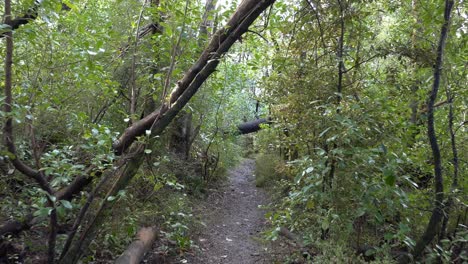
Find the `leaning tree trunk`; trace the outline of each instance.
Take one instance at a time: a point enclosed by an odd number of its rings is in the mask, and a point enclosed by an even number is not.
[[[238,8],[225,27],[217,31],[214,35],[208,46],[195,63],[178,82],[171,94],[169,99],[160,109],[155,111],[126,129],[119,139],[114,142],[113,147],[116,154],[120,155],[127,150],[137,137],[145,134],[146,130],[151,130],[152,135],[160,134],[181,110],[187,103],[209,76],[215,71],[220,59],[230,48],[248,29],[248,28],[254,21],[264,10],[275,2],[275,0],[265,0],[261,1],[249,0],[245,0]]]
[[[184,111],[181,113],[179,113],[178,117],[173,121],[170,134],[170,141],[169,143],[171,151],[181,158],[187,160],[189,157],[191,146],[197,134],[193,126],[193,116],[192,112],[188,111]],[[210,35],[208,29],[213,29],[213,21],[209,18],[215,9],[217,0],[207,0],[204,13],[202,18],[202,22],[199,29],[198,47],[199,51],[202,51],[204,46]],[[179,38],[182,38],[182,33]]]
[[[226,26],[215,33],[210,43],[193,66],[186,72],[182,79],[178,81],[168,100],[157,110],[127,128],[119,139],[112,145],[116,154],[120,155],[125,152],[130,153],[122,156],[115,164],[117,169],[107,172],[113,174],[109,183],[104,184],[104,188],[99,191],[100,195],[95,200],[89,211],[84,217],[84,224],[80,230],[83,230],[78,239],[73,240],[69,251],[65,253],[61,259],[61,263],[75,263],[79,260],[85,249],[97,234],[99,227],[105,220],[105,214],[112,208],[112,204],[107,198],[122,190],[134,176],[142,162],[145,146],[143,145],[133,144],[137,137],[144,135],[150,129],[152,137],[162,133],[163,131],[194,95],[209,76],[215,71],[220,59],[241,36],[247,31],[249,27],[264,10],[273,4],[276,0],[244,0],[228,22]]]

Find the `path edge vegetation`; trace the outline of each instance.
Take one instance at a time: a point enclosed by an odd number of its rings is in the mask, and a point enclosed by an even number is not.
[[[156,106],[152,100],[157,97],[156,91],[147,95],[150,99],[137,105],[136,71],[136,52],[139,40],[145,36],[163,32],[164,19],[141,26],[143,7],[138,20],[134,39],[123,46],[121,56],[131,52],[134,47],[130,111],[130,121],[116,140],[112,142],[111,151],[114,157],[111,161],[103,159],[104,167],[89,164],[66,187],[54,188],[42,162],[37,140],[38,133],[32,124],[26,125],[30,134],[30,156],[24,155],[17,141],[14,127],[15,85],[13,81],[15,73],[14,67],[15,31],[34,23],[43,1],[37,1],[20,16],[14,17],[12,13],[11,0],[5,0],[4,11],[5,16],[0,33],[0,39],[5,40],[4,89],[3,111],[4,117],[3,138],[5,149],[2,154],[16,170],[37,184],[44,194],[48,222],[47,255],[49,263],[78,263],[88,252],[88,247],[96,238],[101,227],[105,224],[114,206],[113,198],[126,188],[144,164],[146,155],[156,148],[160,148],[160,137],[170,124],[185,110],[187,105],[212,75],[221,67],[220,62],[226,57],[234,43],[244,40],[247,32],[254,33],[279,53],[279,44],[272,31],[268,31],[268,22],[276,0],[243,0],[229,20],[226,25],[215,31],[207,45],[203,48],[204,37],[208,36],[206,25],[202,24],[199,31],[202,37],[198,42],[199,57],[181,76],[172,90],[168,91],[186,25],[184,20],[180,34],[174,43],[168,72],[164,78],[164,88],[160,105]],[[430,218],[421,235],[414,235],[416,242],[394,258],[401,263],[424,260],[427,252],[434,252],[430,245],[436,242],[437,246],[445,240],[449,227],[449,216],[456,200],[452,193],[459,192],[459,181],[463,180],[463,168],[459,168],[459,160],[466,163],[459,155],[455,138],[457,130],[466,125],[466,121],[454,129],[455,114],[454,103],[455,94],[449,84],[444,83],[446,42],[451,33],[452,14],[457,3],[453,0],[444,0],[440,32],[431,32],[437,39],[437,45],[433,45],[434,52],[418,61],[417,46],[415,39],[411,41],[412,51],[399,51],[400,58],[406,56],[414,60],[414,76],[421,65],[432,66],[432,82],[426,103],[418,110],[417,92],[419,83],[415,81],[412,88],[411,123],[416,127],[426,121],[427,129],[426,133],[433,159],[425,162],[433,169],[428,182],[433,182],[434,199],[430,199]],[[325,158],[323,174],[322,192],[333,196],[341,190],[335,189],[334,182],[339,181],[340,165],[343,149],[336,137],[324,139],[335,129],[331,126],[322,131],[313,131],[313,136],[320,139],[310,147],[308,141],[304,147],[295,142],[294,125],[301,126],[300,122],[281,128],[281,122],[287,123],[287,118],[276,120],[277,116],[294,114],[287,104],[274,105],[273,95],[268,95],[268,116],[264,118],[257,117],[261,95],[257,99],[256,120],[238,125],[238,134],[256,132],[264,128],[267,133],[279,133],[269,139],[279,138],[280,143],[272,142],[261,150],[266,152],[280,145],[280,161],[269,160],[279,183],[283,184],[286,177],[301,160],[298,149],[307,147],[307,154],[323,151]],[[356,83],[346,84],[350,72],[377,58],[383,58],[397,52],[382,49],[365,59],[360,57],[361,47],[359,42],[355,51],[347,41],[355,29],[353,24],[347,24],[352,12],[351,1],[338,0],[330,6],[336,23],[336,39],[331,41],[337,47],[329,48],[323,37],[329,33],[324,27],[325,23],[320,16],[323,7],[311,0],[302,1],[292,17],[294,28],[290,36],[284,32],[278,33],[291,38],[286,52],[297,52],[291,44],[300,30],[297,23],[306,15],[311,15],[322,40],[317,42],[324,52],[328,50],[335,53],[330,61],[335,79],[328,81],[333,90],[328,99],[331,103],[327,111],[339,117],[348,105],[345,95]],[[68,234],[63,250],[57,256],[57,236],[62,228],[58,222],[57,211],[60,205],[77,197],[95,179],[95,186],[87,195]],[[448,105],[447,130],[451,152],[452,176],[444,160],[442,135],[436,130],[437,119],[436,110]],[[0,227],[0,236],[18,233],[45,220],[30,213],[21,221],[10,221]],[[280,63],[283,58],[277,58],[279,62],[268,66],[260,79],[268,79],[272,72],[278,75],[289,74]],[[307,52],[301,51],[297,64],[300,69],[293,75],[296,80],[304,77],[301,69],[307,62]],[[265,14],[267,21],[260,33],[249,29],[261,14]],[[230,133],[222,132],[216,119],[215,132],[204,154],[206,172],[208,161],[208,150],[216,135],[221,134],[225,137]],[[395,173],[384,169],[385,183],[390,186],[398,186]],[[331,222],[318,223],[321,227],[321,240],[328,240]],[[315,173],[313,167],[309,167],[289,182],[298,184],[305,175]],[[353,224],[353,228],[362,229],[367,212],[362,211]],[[65,1],[58,6],[61,11],[67,12],[74,9],[71,1]],[[356,51],[354,65],[346,65],[347,55]],[[440,91],[446,85],[446,101],[439,101]],[[372,246],[360,253],[373,255],[377,247]],[[253,54],[254,59],[269,58],[271,54]],[[200,131],[201,123],[197,128],[194,136],[188,140],[191,145]],[[466,211],[465,218],[459,218],[454,229],[454,237],[460,222],[466,221]],[[417,1],[412,1],[413,15],[417,16]],[[150,0],[151,4],[156,10],[159,6],[160,0]],[[138,106],[145,112],[139,118],[135,110]],[[206,10],[215,6],[211,0],[206,3]],[[452,181],[450,188],[443,182],[450,177]],[[220,114],[221,101],[216,109],[216,117]],[[214,19],[203,13],[203,21]],[[418,120],[417,114],[423,115],[428,120]],[[382,143],[380,149],[387,154],[386,146]],[[276,154],[269,153],[271,159],[278,158]],[[189,5],[189,0],[185,1],[185,13]],[[310,102],[310,107],[321,102],[317,101]],[[285,4],[278,4],[284,13]],[[359,248],[360,230],[356,242]],[[353,95],[360,102],[358,92]],[[268,81],[258,82],[268,86]],[[328,218],[336,217],[329,212]],[[279,230],[288,230],[282,225]],[[413,39],[417,35],[413,28]],[[333,209],[325,205],[324,210]],[[301,243],[300,248],[308,247]],[[253,95],[257,97],[254,87]],[[285,97],[293,95],[285,93]]]

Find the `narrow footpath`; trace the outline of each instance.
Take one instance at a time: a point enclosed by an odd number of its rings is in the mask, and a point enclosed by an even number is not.
[[[213,192],[207,200],[206,204],[202,206],[200,214],[202,218],[201,220],[206,226],[199,233],[196,237],[195,243],[199,246],[200,250],[192,256],[187,256],[187,263],[207,264],[214,263],[246,264],[255,263],[274,263],[269,257],[270,253],[268,247],[260,242],[260,233],[264,230],[266,225],[264,215],[265,212],[258,206],[267,204],[268,200],[265,192],[261,189],[256,188],[254,174],[255,160],[247,159],[229,172],[229,182],[223,187],[222,191]]]

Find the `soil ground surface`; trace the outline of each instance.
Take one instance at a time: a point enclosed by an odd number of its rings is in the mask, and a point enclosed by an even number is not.
[[[229,263],[234,264],[267,263],[274,263],[268,256],[271,256],[269,247],[260,241],[261,232],[265,229],[266,223],[264,216],[265,212],[258,206],[268,204],[268,199],[264,190],[256,187],[254,173],[255,165],[255,161],[250,159],[245,159],[235,168],[229,171],[229,182],[218,191],[211,193],[205,204],[201,205],[198,212],[205,227],[197,234],[195,243],[199,246],[199,250],[192,256],[188,255],[186,263],[207,264]]]

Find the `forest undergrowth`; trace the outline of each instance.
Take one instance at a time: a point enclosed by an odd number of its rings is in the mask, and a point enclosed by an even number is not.
[[[181,261],[195,251],[194,234],[203,228],[193,209],[229,180],[228,173],[246,156],[256,159],[255,186],[270,191],[271,201],[264,209],[266,230],[260,239],[282,243],[289,251],[280,253],[284,263],[466,263],[468,259],[467,104],[468,12],[465,0],[358,1],[348,0],[132,0],[128,1],[26,0],[1,0],[0,45],[1,134],[0,163],[0,263],[57,263],[66,264],[123,261],[127,256],[140,261],[148,251],[162,261]]]

